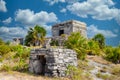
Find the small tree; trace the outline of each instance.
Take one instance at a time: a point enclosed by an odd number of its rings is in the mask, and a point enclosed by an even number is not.
[[[105,37],[103,35],[99,33],[100,34],[96,34],[93,38],[94,41],[98,42],[100,48],[103,49],[105,46]]]
[[[92,40],[89,40],[87,44],[87,54],[92,55],[100,55],[100,49],[99,45],[96,41]]]
[[[42,46],[43,45],[45,41],[46,31],[43,27],[37,25],[33,28],[29,28],[31,29],[29,30],[27,35],[25,39],[25,43],[26,45],[30,45],[31,44],[36,46],[37,45],[41,45]]]
[[[26,34],[25,41],[25,45],[27,46],[34,45],[34,41],[33,34],[33,30],[34,29],[30,28],[27,35]]]

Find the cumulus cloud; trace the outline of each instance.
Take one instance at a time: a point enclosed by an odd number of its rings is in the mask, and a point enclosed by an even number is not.
[[[102,30],[97,28],[97,26],[93,25],[91,25],[88,27],[87,28],[88,37],[90,38],[97,34],[98,33],[99,33],[103,34],[106,38],[110,38],[117,37],[117,34],[116,34],[109,30]]]
[[[81,0],[43,0],[49,3],[51,5],[53,5],[57,3],[66,3],[70,4]]]
[[[2,21],[3,23],[8,24],[12,22],[12,18],[10,17]]]
[[[15,20],[23,24],[28,25],[34,25],[38,24],[43,25],[48,23],[52,23],[57,21],[58,19],[56,15],[57,14],[52,13],[54,12],[48,13],[46,11],[42,11],[37,13],[33,13],[35,12],[28,9],[23,10],[19,9],[20,10],[16,11],[15,16],[16,14]]]
[[[67,6],[67,9],[72,13],[80,17],[87,18],[89,14],[93,19],[102,20],[108,20],[115,19],[119,24],[120,22],[120,17],[119,12],[120,14],[120,9],[118,9],[114,7],[115,3],[111,0],[86,0],[88,1],[80,2],[76,2]]]
[[[66,8],[64,8],[60,10],[60,12],[65,13],[66,12]]]
[[[115,20],[116,20],[119,25],[120,25],[120,13],[120,9],[117,14],[119,15],[119,16],[116,16]]]
[[[49,3],[51,5],[55,4],[56,3],[60,2],[64,3],[66,1],[64,0],[43,0]]]
[[[25,37],[26,33],[27,35],[27,30],[20,27],[8,27],[2,26],[4,27],[0,27],[0,36],[3,40],[7,41],[8,40],[12,40],[13,38],[20,37]]]
[[[0,0],[0,11],[3,12],[7,12],[6,3],[4,0]]]

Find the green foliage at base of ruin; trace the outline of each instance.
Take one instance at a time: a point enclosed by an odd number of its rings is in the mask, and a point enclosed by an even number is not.
[[[67,38],[69,39],[65,41],[64,46],[67,48],[75,50],[77,53],[77,57],[80,59],[84,60],[86,56],[86,51],[87,41],[83,36],[82,37],[78,31],[77,33],[73,33]]]
[[[64,44],[66,45],[63,45],[67,48],[75,50],[77,52],[77,56],[79,60],[80,59],[84,60],[87,54],[92,55],[101,55],[101,51],[100,53],[101,50],[99,46],[99,43],[93,40],[92,39],[88,40],[82,36],[81,35],[78,31],[77,33],[73,33],[68,37],[68,41],[67,39]]]
[[[50,45],[53,46],[59,46],[59,44],[57,40],[51,40],[51,41]]]
[[[3,44],[5,45],[0,45],[0,56],[1,56],[0,60],[2,63],[6,63],[4,64],[0,67],[0,71],[9,71],[13,70],[18,71],[27,71],[28,69],[28,61],[30,53],[30,49],[22,46],[21,45],[11,46],[13,45],[9,46],[11,45],[7,45]]]
[[[70,65],[68,65],[66,72],[67,77],[71,80],[92,80],[92,78],[89,73],[89,72],[84,73],[84,70],[87,69],[87,71],[90,67],[89,68],[86,61],[78,60],[78,66],[77,67]]]
[[[100,50],[99,44],[95,41],[93,40],[89,40],[87,43],[87,48],[86,46],[87,54],[90,55],[101,55],[100,52],[101,48]]]

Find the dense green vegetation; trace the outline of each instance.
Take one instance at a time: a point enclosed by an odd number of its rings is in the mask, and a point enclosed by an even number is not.
[[[89,40],[87,43],[87,47],[86,51],[87,49],[87,54],[90,55],[101,55],[100,52],[100,48],[98,42],[97,42],[93,40]]]
[[[108,46],[105,45],[105,39],[103,35],[102,34],[98,34],[96,35],[91,39],[87,39],[80,35],[82,34],[79,33],[72,33],[68,38],[65,42],[64,40],[64,47],[67,48],[75,50],[77,53],[78,60],[79,59],[83,60],[85,59],[87,54],[90,55],[99,55],[104,57],[105,59],[115,63],[120,63],[120,46],[116,47]],[[28,35],[26,37],[26,45],[35,44],[36,41],[38,41],[42,43],[43,44],[45,40],[46,30],[43,28],[37,25],[33,28],[35,29],[30,28],[29,32],[28,30]],[[7,45],[10,43],[5,43],[1,38],[0,41],[0,56],[3,56],[11,52],[15,52],[16,54],[16,58],[21,57],[25,57],[25,58],[29,55],[25,56],[23,53],[24,51],[26,54],[26,48],[24,48],[21,46],[13,46]],[[52,40],[51,45],[55,46],[59,46],[58,41],[53,41]],[[38,36],[39,33],[39,38]]]
[[[98,55],[104,57],[105,59],[114,63],[120,63],[120,46],[114,47],[110,46],[106,46],[105,43],[105,39],[103,35],[102,34],[98,34],[93,37],[93,38],[88,40],[81,36],[80,33],[73,33],[68,37],[68,41],[67,39],[64,44],[66,45],[63,45],[67,48],[75,50],[77,52],[77,56],[79,60],[80,59],[84,60],[86,56],[86,54],[93,55]]]
[[[0,62],[3,63],[4,63],[0,69],[0,71],[8,71],[12,70],[19,71],[27,71],[28,69],[28,61],[29,57],[30,49],[22,46],[20,45],[10,45],[4,44],[6,43],[2,41],[2,45],[1,42],[0,43],[1,44],[0,47]]]
[[[120,63],[120,47],[116,47],[106,46],[104,50],[106,54],[105,58],[110,61],[114,63]]]
[[[96,34],[93,38],[94,41],[98,42],[100,48],[103,49],[105,46],[105,37],[103,35],[99,33],[100,34]]]
[[[86,51],[87,41],[84,37],[79,34],[81,33],[73,33],[67,38],[69,39],[65,41],[65,47],[71,49],[75,50],[78,54],[77,55],[78,58],[84,60],[86,55]]]

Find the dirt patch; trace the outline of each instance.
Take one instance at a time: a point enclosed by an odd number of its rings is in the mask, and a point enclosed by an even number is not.
[[[98,63],[106,65],[111,64],[113,64],[111,62],[107,61],[106,60],[99,56],[89,56],[88,54],[87,59],[88,59],[92,60]]]
[[[12,71],[13,72],[0,72],[0,80],[70,80],[66,78],[55,78],[42,76],[39,75],[39,76],[31,74],[25,73],[16,72]]]

